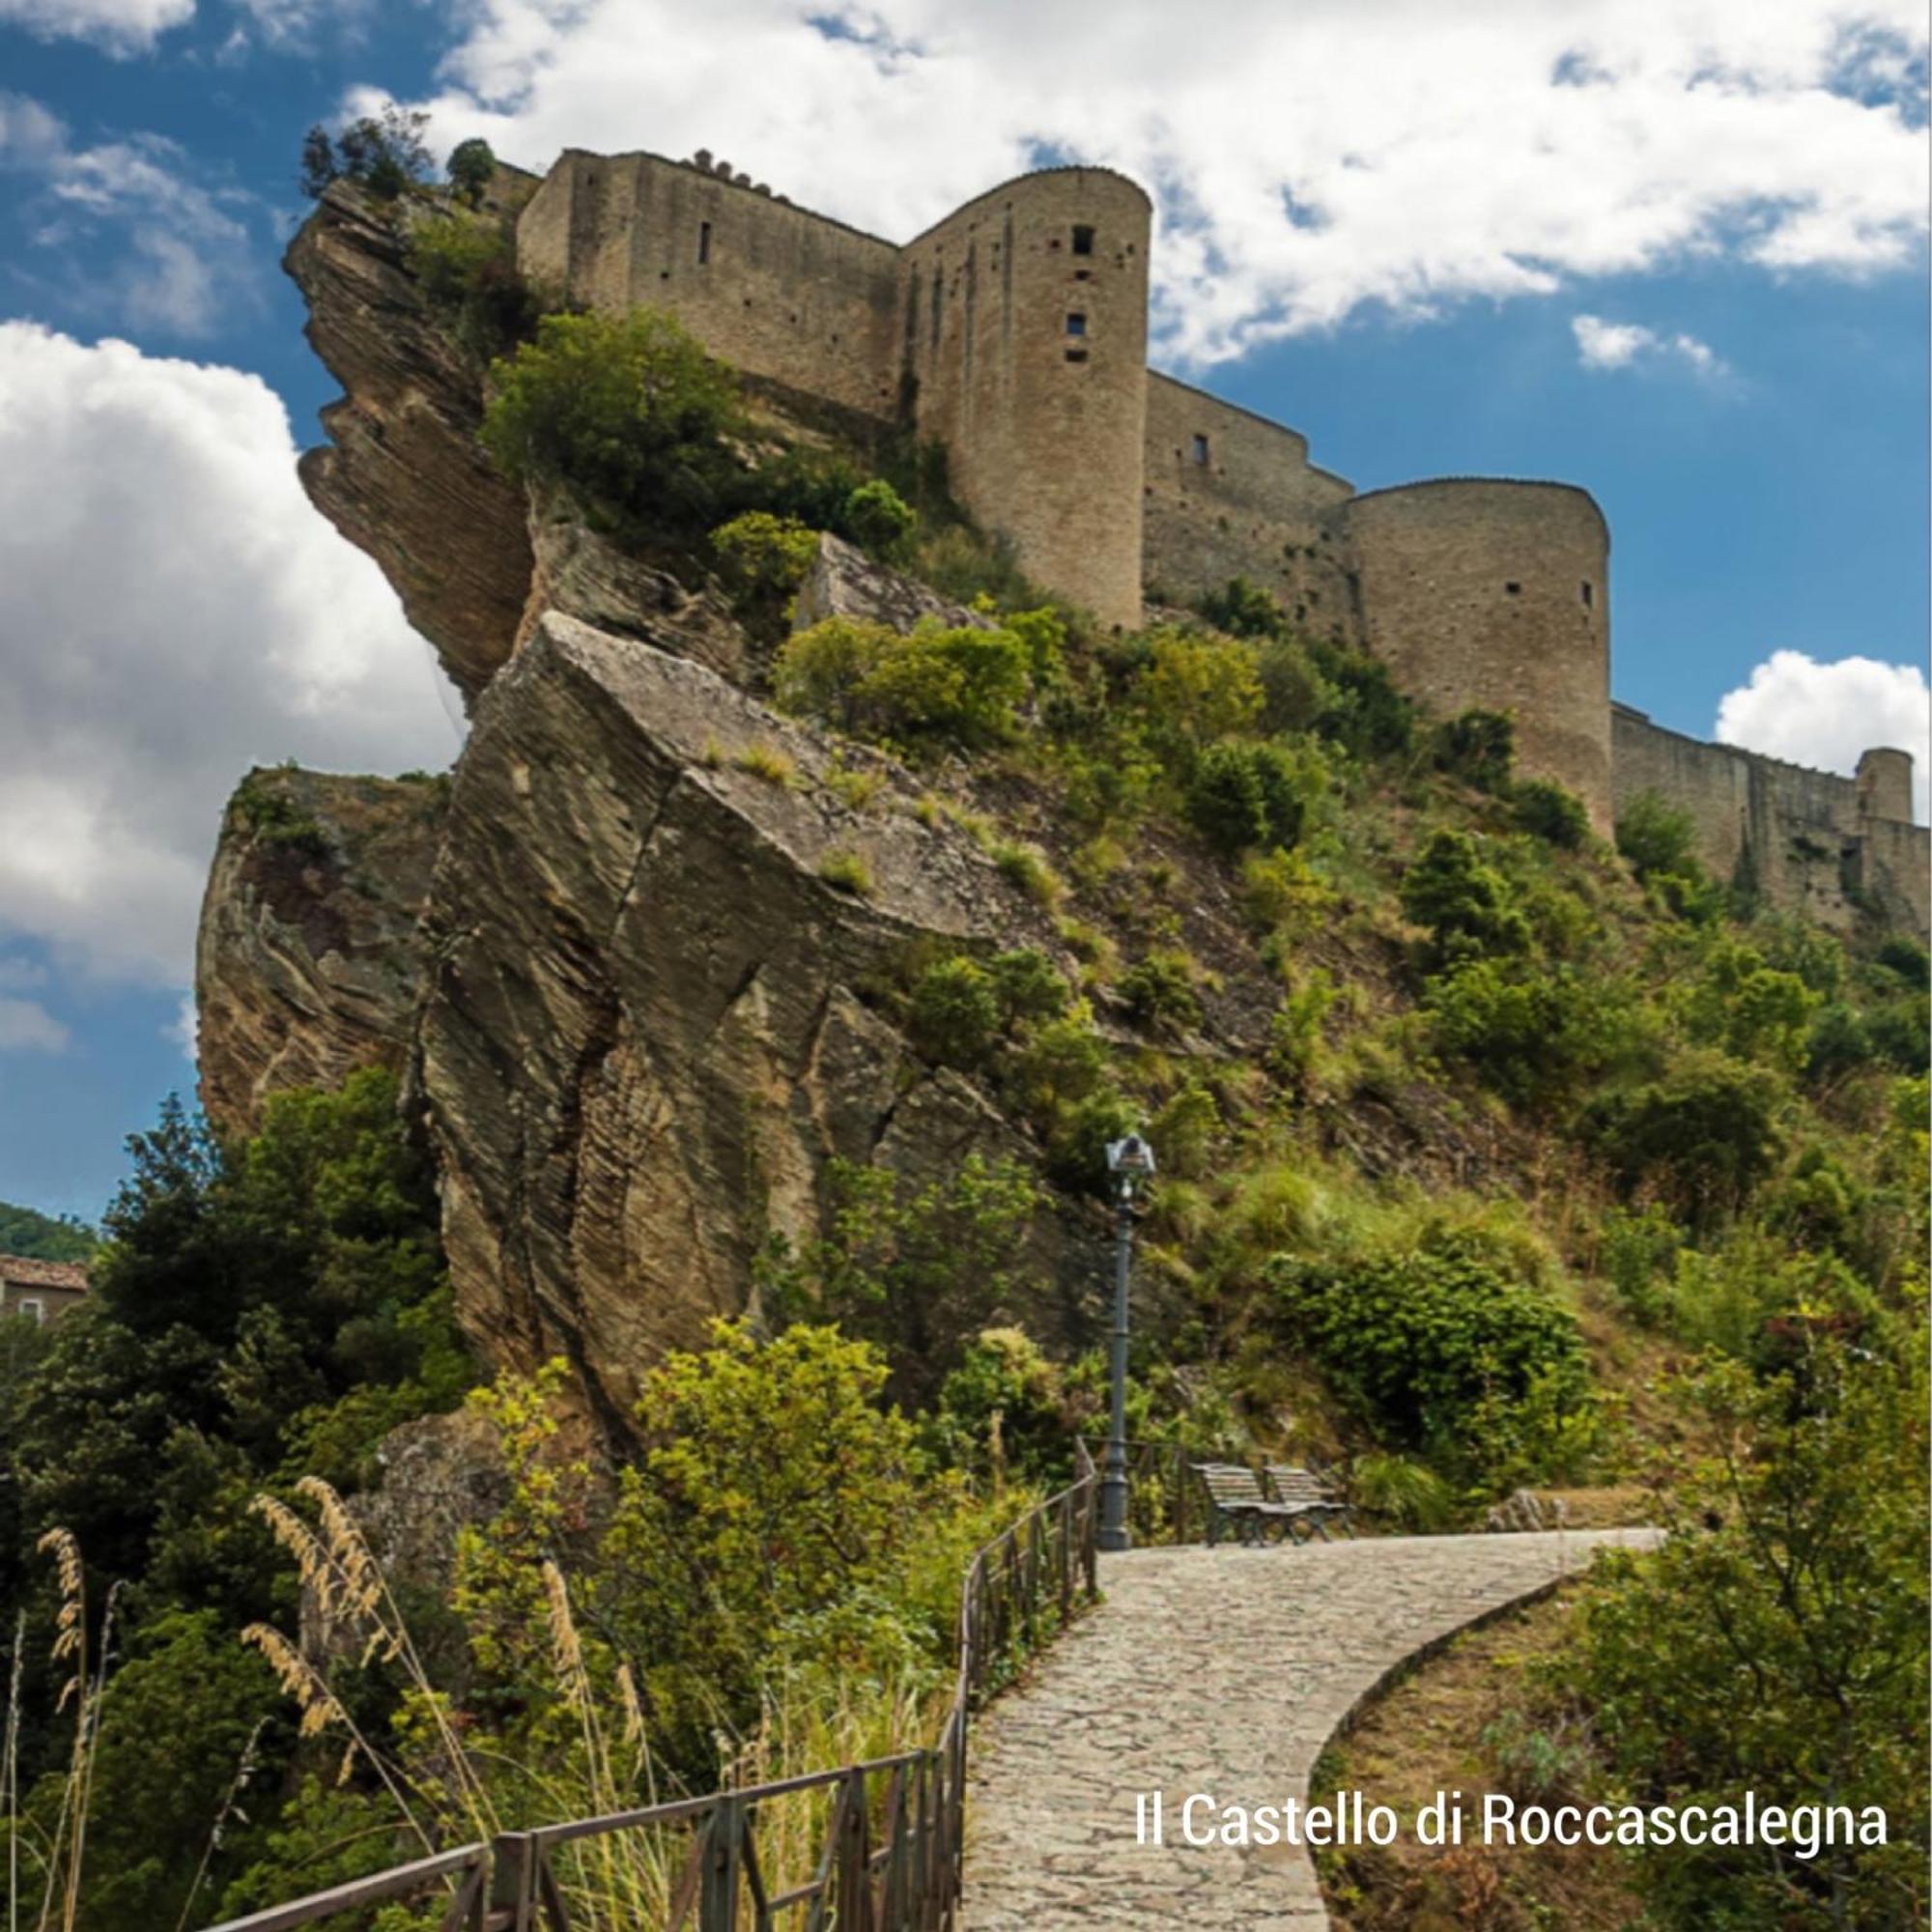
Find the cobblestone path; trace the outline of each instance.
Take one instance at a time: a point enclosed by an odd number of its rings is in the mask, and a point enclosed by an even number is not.
[[[1242,1932],[1318,1932],[1328,1923],[1308,1853],[1296,1848],[1192,1848],[1178,1842],[1179,1804],[1196,1791],[1251,1806],[1304,1798],[1309,1772],[1327,1738],[1385,1673],[1431,1642],[1584,1566],[1601,1543],[1648,1543],[1650,1531],[1611,1530],[1366,1540],[1284,1548],[1157,1548],[1100,1558],[1104,1602],[1046,1651],[1030,1682],[992,1705],[972,1741],[964,1906],[966,1932],[1050,1932],[1057,1927],[1240,1927]],[[1165,1792],[1166,1845],[1135,1844],[1135,1796]]]

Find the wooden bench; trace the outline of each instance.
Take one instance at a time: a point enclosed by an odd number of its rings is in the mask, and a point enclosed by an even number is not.
[[[1209,1505],[1207,1541],[1216,1544],[1225,1523],[1242,1543],[1257,1544],[1265,1540],[1271,1524],[1283,1535],[1292,1535],[1298,1512],[1267,1496],[1256,1473],[1239,1464],[1201,1463],[1193,1465],[1207,1492]]]
[[[1352,1540],[1352,1508],[1329,1482],[1304,1466],[1268,1463],[1264,1471],[1275,1500],[1309,1525],[1314,1534],[1327,1541],[1327,1523],[1332,1520]]]

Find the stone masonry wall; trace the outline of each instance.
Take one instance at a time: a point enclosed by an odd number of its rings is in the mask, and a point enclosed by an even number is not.
[[[1335,511],[1353,495],[1350,483],[1310,464],[1305,437],[1159,373],[1150,374],[1144,460],[1145,576],[1150,592],[1167,603],[1185,603],[1242,575],[1274,594],[1306,632],[1343,642],[1359,642],[1359,620]]]
[[[980,196],[904,248],[902,336],[919,431],[947,444],[953,491],[982,525],[1011,539],[1026,573],[1113,624],[1132,629],[1140,620],[1142,530],[1140,493],[1147,390],[1148,262],[1151,211],[1145,192],[1124,177],[1101,169],[1063,168],[1025,177]]]
[[[1926,828],[1862,811],[1857,780],[1790,764],[1734,747],[1705,743],[1658,725],[1640,711],[1619,704],[1612,709],[1615,807],[1620,813],[1642,792],[1653,791],[1691,817],[1703,862],[1719,881],[1751,880],[1770,901],[1843,931],[1858,918],[1846,886],[1861,888],[1893,922],[1923,931],[1929,920],[1927,867],[1932,864],[1932,838]]]
[[[1516,711],[1519,764],[1525,774],[1552,778],[1580,794],[1600,831],[1609,831],[1612,815],[1608,679],[1608,530],[1589,494],[1565,484],[1446,478],[1351,498],[1341,513],[1358,569],[1366,640],[1405,687],[1446,715],[1473,707]]]
[[[897,401],[898,251],[891,244],[706,169],[641,153],[608,157],[572,150],[560,158],[519,218],[518,258],[525,272],[560,290],[571,301],[612,312],[646,303],[670,309],[720,357],[744,370],[879,417],[893,414]]]

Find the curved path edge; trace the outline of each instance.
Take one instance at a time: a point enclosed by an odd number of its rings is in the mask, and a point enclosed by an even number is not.
[[[1101,1558],[1102,1604],[1053,1644],[1030,1678],[980,1719],[971,1756],[963,1923],[970,1932],[1053,1932],[1053,1928],[1187,1926],[1263,1932],[1322,1932],[1329,1922],[1310,1856],[1300,1847],[1192,1847],[1179,1842],[1179,1806],[1192,1793],[1249,1807],[1302,1799],[1321,1752],[1395,1683],[1460,1634],[1539,1597],[1585,1567],[1599,1547],[1651,1548],[1655,1531],[1610,1530],[1367,1540],[1284,1548],[1155,1548]],[[1136,1798],[1161,1792],[1168,1829],[1162,1845],[1136,1842]]]

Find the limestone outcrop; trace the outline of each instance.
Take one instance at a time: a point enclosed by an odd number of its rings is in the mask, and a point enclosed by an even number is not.
[[[304,454],[298,471],[313,503],[345,536],[375,558],[398,592],[411,622],[434,645],[453,684],[471,701],[513,650],[533,566],[523,494],[496,469],[475,437],[483,407],[478,375],[430,313],[407,266],[406,245],[386,210],[350,183],[331,185],[292,242],[283,264],[309,304],[308,341],[346,392],[322,412],[328,442]]]
[[[441,1176],[445,1241],[464,1322],[490,1359],[526,1367],[564,1352],[608,1423],[619,1427],[640,1372],[667,1347],[694,1342],[709,1315],[741,1313],[753,1295],[753,1260],[768,1233],[815,1234],[832,1155],[922,1175],[954,1170],[967,1153],[1023,1153],[1023,1137],[964,1079],[920,1062],[876,1005],[876,990],[921,940],[1061,947],[1044,916],[952,824],[913,816],[917,789],[889,760],[872,759],[885,787],[860,811],[825,784],[835,755],[826,743],[696,664],[551,613],[485,696],[459,772],[424,928],[427,956],[413,1094]],[[1080,1224],[1046,1217],[1032,1260],[1044,1282],[1098,1272],[1066,1265]]]
[[[266,1097],[290,1087],[332,1087],[357,1065],[402,1066],[411,1037],[418,977],[413,934],[430,880],[446,791],[442,781],[351,778],[276,767],[250,772],[228,805],[205,896],[198,937],[195,980],[202,1104],[218,1130],[239,1134],[258,1125]]]
[[[794,599],[794,629],[803,629],[830,617],[844,616],[878,622],[908,633],[923,620],[933,619],[949,627],[993,627],[993,618],[947,601],[920,582],[877,563],[853,545],[827,531],[818,538],[818,551]]]

